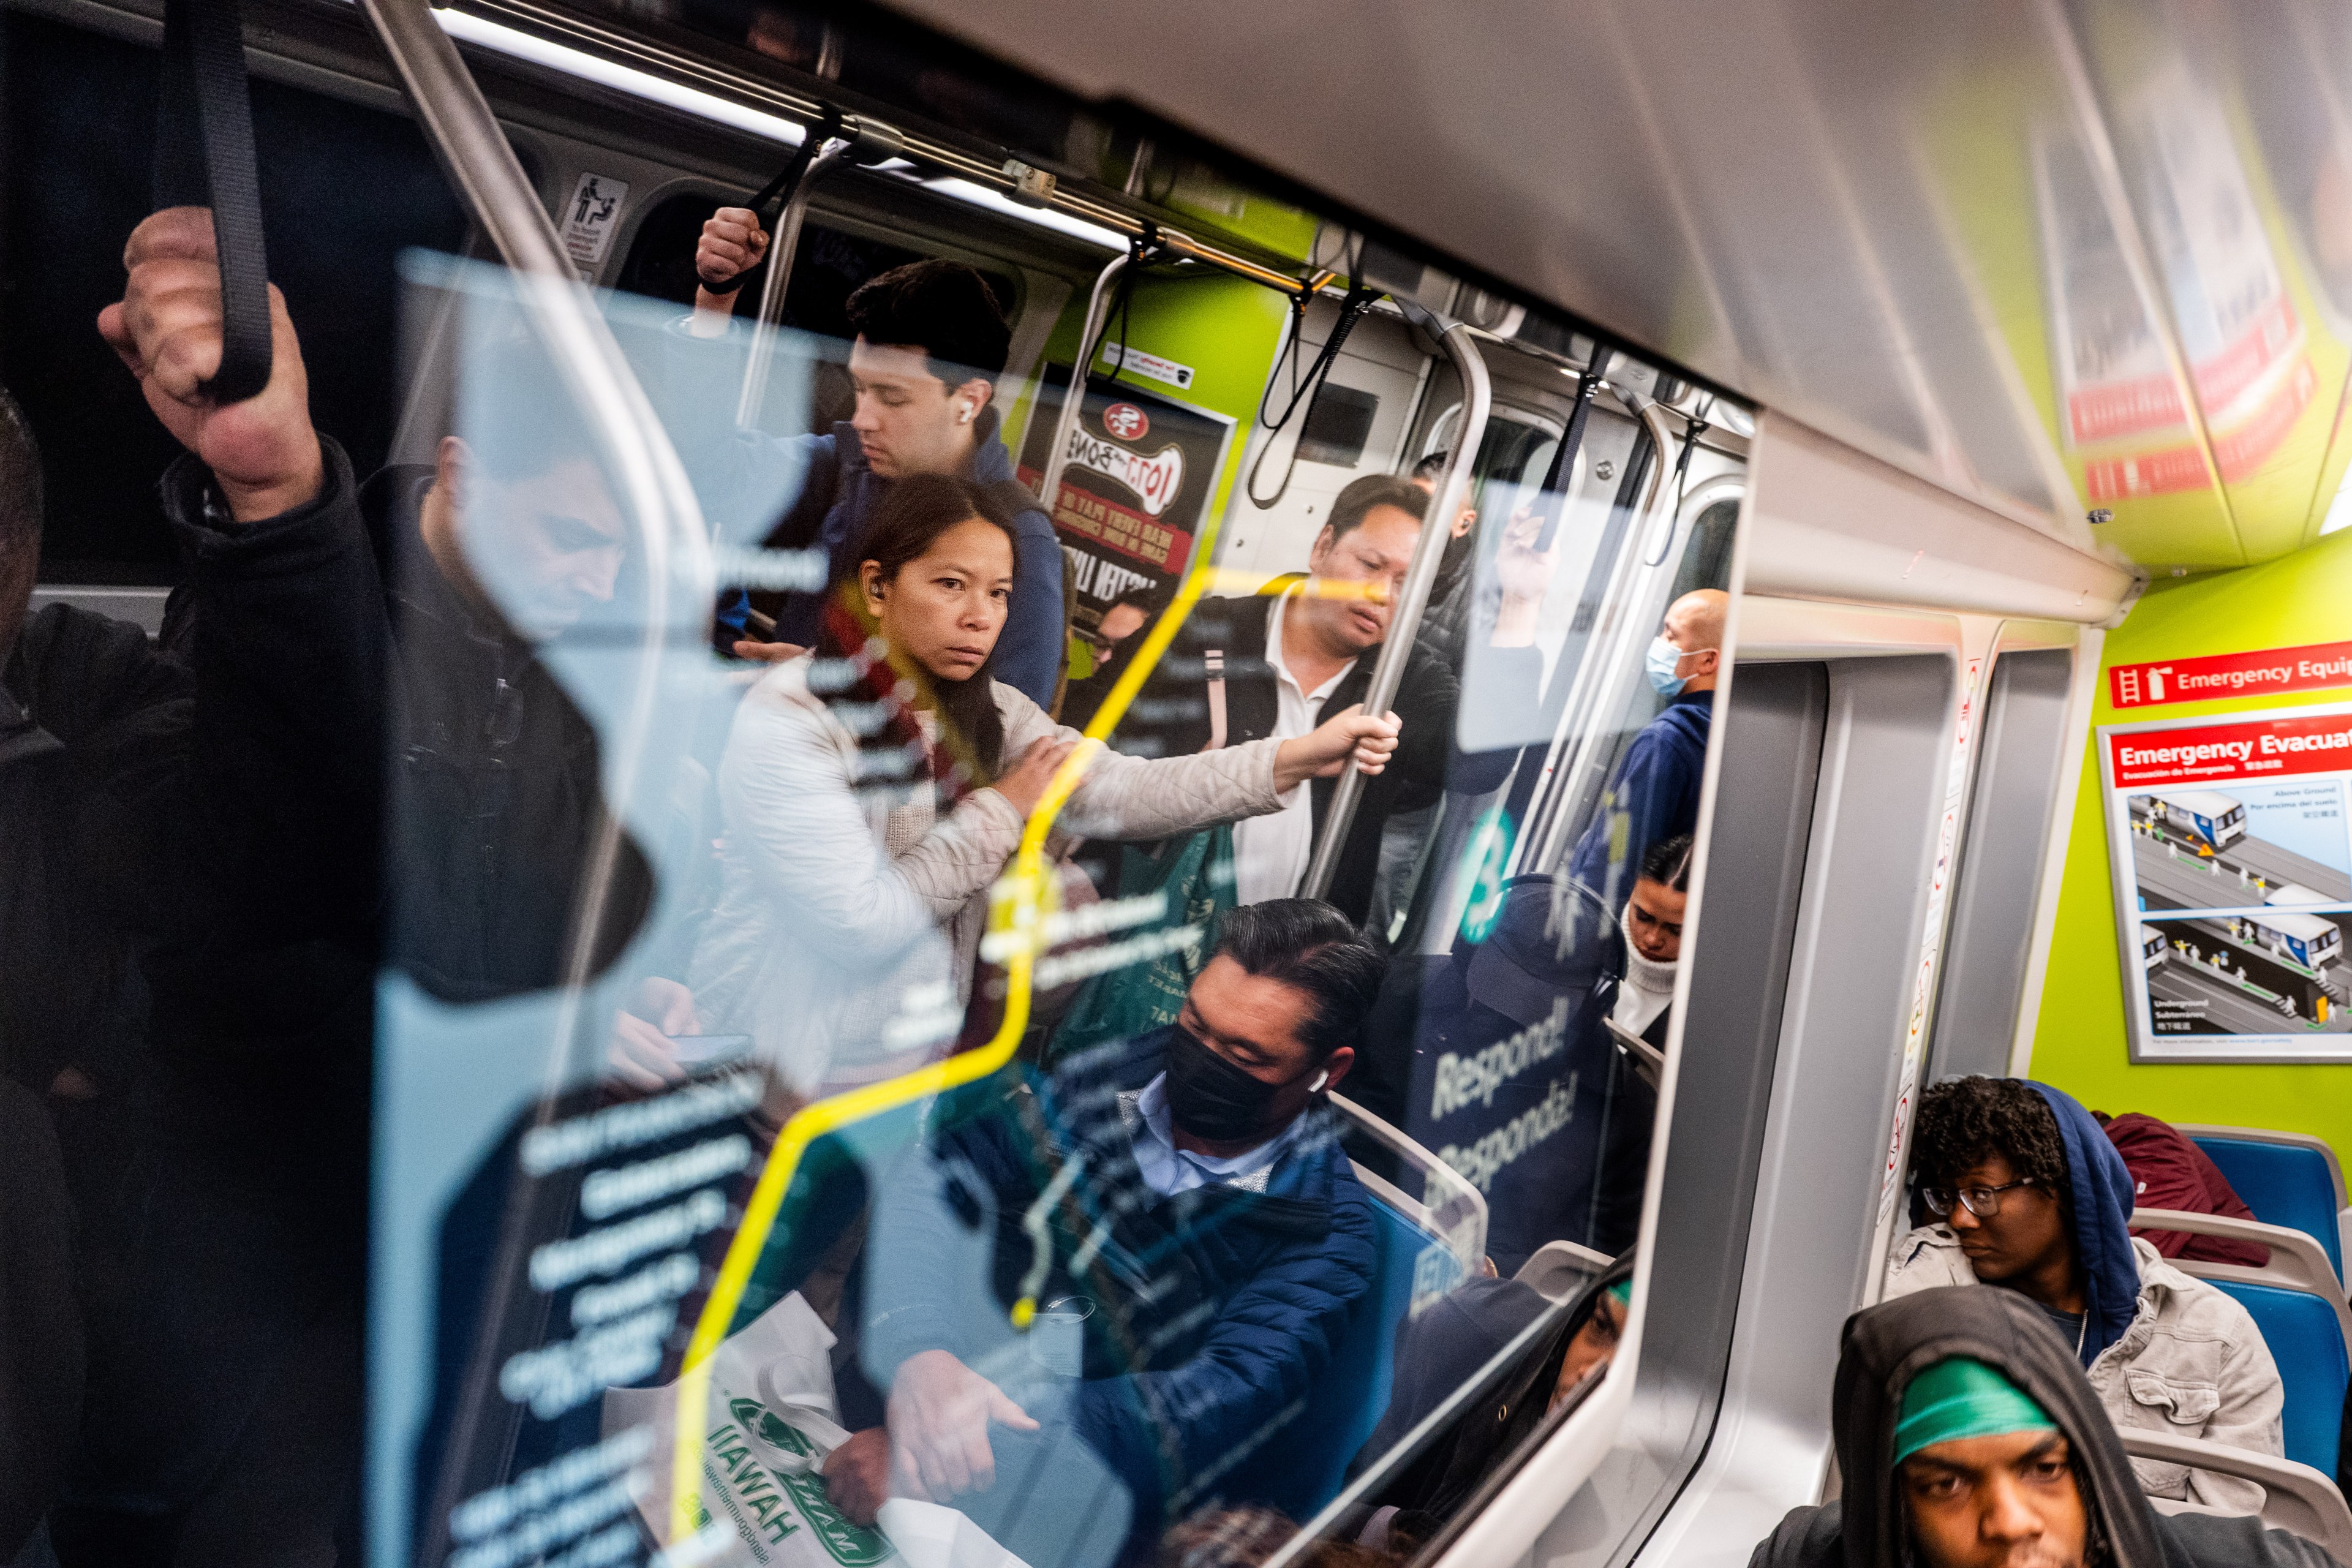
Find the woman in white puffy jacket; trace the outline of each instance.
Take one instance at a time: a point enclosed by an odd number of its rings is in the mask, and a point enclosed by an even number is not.
[[[1013,574],[1013,523],[985,491],[949,477],[920,475],[898,479],[854,552],[855,582],[837,585],[820,647],[777,664],[747,695],[736,717],[718,777],[726,842],[721,894],[695,954],[689,980],[702,1028],[752,1036],[755,1052],[802,1095],[830,1092],[902,1071],[950,1047],[959,1033],[991,887],[1006,865],[1047,782],[1081,736],[1055,723],[1025,695],[990,678],[992,656],[1005,620]],[[1064,853],[1082,837],[1152,839],[1279,810],[1287,793],[1349,763],[1377,773],[1395,746],[1396,722],[1349,710],[1307,735],[1155,761],[1100,752],[1057,816],[1048,849]]]

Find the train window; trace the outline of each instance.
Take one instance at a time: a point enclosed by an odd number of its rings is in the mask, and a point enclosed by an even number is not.
[[[1360,460],[1381,403],[1376,395],[1328,383],[1320,387],[1307,414],[1297,450],[1299,460],[1352,468]]]
[[[170,845],[126,831],[93,867],[152,881],[94,987],[153,1014],[155,1046],[129,1047],[118,1132],[140,1146],[126,1205],[185,1223],[135,1228],[99,1363],[130,1370],[125,1416],[60,1494],[66,1549],[235,1500],[169,1492],[187,1474],[267,1491],[268,1525],[388,1563],[876,1563],[961,1541],[959,1560],[1104,1567],[1202,1541],[1298,1553],[1323,1538],[1401,1563],[1470,1517],[1490,1479],[1606,1408],[1594,1398],[1639,1327],[1642,1214],[1685,944],[1726,598],[1677,574],[1737,521],[1696,531],[1664,482],[1690,435],[1564,352],[1588,338],[1529,305],[1510,339],[1454,316],[1472,292],[1426,266],[1377,303],[1315,258],[1361,237],[1266,195],[1250,172],[1171,157],[1060,96],[950,49],[780,11],[740,26],[689,7],[661,36],[700,59],[699,88],[811,95],[807,133],[857,151],[795,250],[777,321],[743,274],[776,237],[717,225],[708,195],[655,205],[606,294],[457,253],[460,225],[399,262],[404,465],[379,464],[370,405],[263,396],[238,406],[254,447],[207,447],[167,485],[199,632],[160,674],[156,752],[128,779]],[[1356,473],[1242,569],[1224,555],[1246,458],[1290,383],[1279,347],[1304,311],[1360,316],[1363,393],[1326,384],[1306,433]],[[569,169],[625,142],[646,191],[710,188],[714,142],[541,78],[488,97]],[[520,263],[568,237],[511,169],[445,147]],[[307,327],[334,282],[281,274],[301,346]],[[203,247],[187,215],[161,215],[137,243]],[[142,204],[121,191],[116,225],[85,244],[118,255]],[[754,190],[779,160],[762,144],[725,173]],[[1706,451],[1692,482],[1737,479],[1738,460]],[[298,1438],[318,1472],[270,1466]]]

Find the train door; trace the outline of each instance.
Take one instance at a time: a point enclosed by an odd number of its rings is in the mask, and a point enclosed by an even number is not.
[[[1540,1514],[1535,1489],[1501,1491],[1461,1549],[1532,1550],[1538,1561],[1675,1563],[1744,1554],[1791,1507],[1832,1489],[1828,1403],[1840,1322],[1874,1297],[1887,1237],[1900,1229],[1904,1144],[1915,1088],[1935,1070],[2005,1070],[2020,1010],[2029,1010],[2039,882],[2066,759],[2084,622],[2034,617],[2111,606],[2128,579],[2053,549],[2032,567],[2073,583],[1979,577],[1969,564],[1991,548],[2017,549],[2013,525],[1963,508],[1777,418],[1766,418],[1749,479],[1733,669],[1710,811],[1709,878],[1665,1152],[1655,1173],[1653,1289],[1671,1292],[1678,1311],[1649,1321],[1623,1426],[1602,1451],[1548,1474],[1553,1487],[1580,1482],[1566,1510],[1534,1534],[1505,1533],[1515,1503]]]

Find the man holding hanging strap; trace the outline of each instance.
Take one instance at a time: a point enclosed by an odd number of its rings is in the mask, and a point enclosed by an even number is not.
[[[1004,371],[1011,337],[1002,307],[982,274],[961,263],[932,258],[893,268],[868,280],[851,294],[845,306],[856,337],[846,367],[856,391],[855,416],[827,434],[784,438],[734,428],[731,415],[713,409],[698,423],[707,429],[733,430],[734,440],[692,457],[693,472],[716,477],[718,494],[705,494],[707,510],[720,533],[759,532],[772,548],[823,549],[828,556],[827,582],[840,578],[845,552],[893,479],[911,473],[941,473],[998,490],[1016,522],[1015,574],[1010,612],[996,653],[996,678],[1050,708],[1065,656],[1062,546],[1042,505],[1019,481],[992,404],[996,378]],[[721,208],[705,226],[696,254],[698,303],[684,330],[694,337],[727,333],[744,275],[766,257],[769,237],[749,208]],[[740,655],[773,658],[814,640],[817,595],[787,594],[775,610],[774,641],[763,646],[746,637],[747,598],[736,590],[721,600],[719,634]],[[744,499],[799,491],[779,520]]]
[[[2244,1516],[2157,1513],[2148,1504],[2098,1399],[2064,1343],[2031,1303],[2011,1292],[1939,1289],[1867,1309],[1845,1322],[1832,1420],[1843,1493],[1838,1501],[1792,1510],[1751,1556],[1749,1568],[2326,1568],[2336,1561],[2315,1544]]]
[[[1422,531],[1428,493],[1405,479],[1366,475],[1341,489],[1308,556],[1309,579],[1278,598],[1207,597],[1200,601],[1135,706],[1150,723],[1122,726],[1111,744],[1137,754],[1171,755],[1272,736],[1300,735],[1362,701]],[[1392,766],[1365,783],[1328,899],[1352,920],[1364,921],[1377,871],[1382,826],[1406,784],[1444,787],[1459,685],[1454,672],[1427,647],[1414,647],[1391,707],[1402,726]],[[1235,826],[1236,899],[1243,905],[1297,894],[1327,819],[1337,780],[1319,780],[1286,799],[1283,811]],[[1496,753],[1482,789],[1498,784],[1511,754]]]

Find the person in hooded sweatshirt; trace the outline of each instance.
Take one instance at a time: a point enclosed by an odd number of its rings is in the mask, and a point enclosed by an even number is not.
[[[1918,1203],[1937,1220],[1902,1237],[1890,1258],[1884,1294],[1891,1299],[1934,1287],[1980,1283],[1997,1286],[2030,1303],[2065,1341],[2115,1424],[2283,1457],[2284,1392],[2277,1367],[2252,1316],[2227,1294],[2168,1265],[2151,1244],[2128,1233],[2134,1182],[2091,1113],[2057,1089],[2026,1080],[1966,1077],[1937,1084],[1921,1098],[1910,1170]],[[2135,1459],[2139,1482],[2150,1496],[2253,1512],[2263,1500],[2258,1483],[2175,1465]]]
[[[1844,1325],[1832,1413],[1842,1492],[1837,1501],[1793,1510],[1752,1554],[1748,1568],[2326,1568],[2336,1561],[2318,1545],[2242,1515],[2159,1514],[2142,1493],[2105,1407],[2063,1339],[2032,1301],[2015,1292],[1944,1289],[1918,1292],[1853,1314]]]

